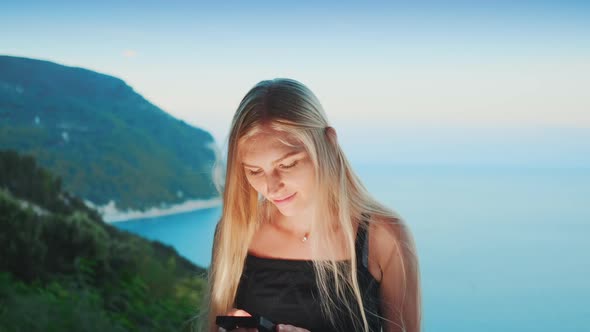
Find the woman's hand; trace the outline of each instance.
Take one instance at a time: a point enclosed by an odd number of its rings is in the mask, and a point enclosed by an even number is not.
[[[275,326],[277,332],[310,332],[309,330],[297,327],[290,325],[283,324],[279,324]],[[239,309],[233,308],[225,315],[229,316],[233,316],[248,317],[252,315],[244,310]],[[257,328],[239,328],[237,329],[231,330],[231,332],[258,332]],[[219,327],[218,332],[228,332],[224,329]]]
[[[234,308],[227,313],[226,312],[226,316],[231,316],[248,317],[252,315],[243,310]],[[236,329],[230,331],[232,332],[257,332],[259,331],[255,328],[240,328]],[[227,332],[226,330],[220,327],[218,330],[220,332]]]
[[[244,310],[235,308],[233,308],[225,315],[229,316],[248,317],[252,316],[252,315]]]

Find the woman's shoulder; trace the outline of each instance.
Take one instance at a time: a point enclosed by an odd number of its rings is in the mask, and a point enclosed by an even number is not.
[[[383,216],[372,215],[368,218],[369,232],[369,236],[376,242],[386,244],[400,240],[403,241],[408,235],[409,231],[407,228],[405,221],[400,218],[392,216]]]
[[[400,218],[391,216],[378,216],[372,215],[368,221],[369,258],[372,261],[377,264],[381,276],[383,271],[387,266],[396,261],[395,257],[400,257],[405,248],[411,247],[413,242],[411,234],[404,220]]]

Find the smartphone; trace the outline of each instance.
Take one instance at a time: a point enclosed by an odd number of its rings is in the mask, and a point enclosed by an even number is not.
[[[216,316],[216,324],[226,330],[230,331],[237,328],[257,328],[259,332],[275,332],[275,324],[271,321],[259,315],[255,315],[251,316]]]

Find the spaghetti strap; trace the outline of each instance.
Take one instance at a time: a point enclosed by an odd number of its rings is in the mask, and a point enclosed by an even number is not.
[[[368,224],[367,219],[370,217],[365,213],[362,214],[364,220],[359,224],[357,232],[355,247],[356,247],[357,263],[359,266],[363,266],[366,269],[368,269],[368,243],[367,230]]]

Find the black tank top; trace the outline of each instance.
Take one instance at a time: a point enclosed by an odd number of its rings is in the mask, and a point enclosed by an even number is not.
[[[336,326],[332,325],[323,315],[320,305],[319,293],[315,280],[315,272],[311,260],[302,260],[271,258],[263,258],[248,254],[245,261],[244,270],[240,280],[236,298],[236,307],[252,314],[256,313],[265,317],[278,324],[288,324],[307,329],[313,332],[361,331],[363,326],[359,308],[355,301],[351,301],[356,313],[345,312],[344,307],[337,308]],[[366,234],[366,228],[361,226],[358,231],[356,239],[357,273],[366,316],[370,327],[370,331],[380,331],[382,325],[379,302],[379,284],[370,273],[368,269],[368,242]],[[350,264],[350,260],[346,260],[339,263]]]

